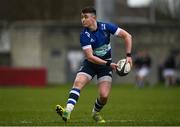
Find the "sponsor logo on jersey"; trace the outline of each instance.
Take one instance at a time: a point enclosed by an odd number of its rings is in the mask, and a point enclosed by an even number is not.
[[[91,37],[90,42],[95,42],[94,39],[93,40]]]
[[[98,56],[103,56],[111,49],[111,45],[109,43],[108,45],[106,44],[104,45],[100,46],[102,47],[96,48],[93,52],[94,54]]]
[[[101,26],[102,30],[106,30],[106,25],[105,24],[101,24]]]

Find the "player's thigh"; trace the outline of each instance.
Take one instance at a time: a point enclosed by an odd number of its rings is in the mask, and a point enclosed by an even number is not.
[[[90,80],[90,78],[84,73],[85,74],[81,73],[77,73],[76,77],[74,81],[73,88],[75,88],[82,89]]]
[[[112,77],[112,69],[106,66],[99,66],[98,70],[97,77],[99,88],[99,93],[100,97],[105,98],[107,98],[109,94],[111,89]]]
[[[83,63],[78,72],[75,79],[73,87],[75,87],[81,89],[94,77],[95,73],[92,67],[92,63],[88,62],[90,61],[85,60],[84,62],[83,60]]]

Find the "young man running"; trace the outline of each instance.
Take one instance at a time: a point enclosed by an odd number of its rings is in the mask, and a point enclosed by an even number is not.
[[[65,108],[59,105],[56,106],[56,110],[59,115],[61,116],[64,121],[66,121],[70,119],[71,112],[73,111],[74,107],[77,102],[80,95],[80,92],[85,85],[96,75],[97,76],[98,84],[98,89],[99,95],[95,101],[94,108],[93,106],[92,113],[92,117],[96,122],[101,123],[105,123],[105,121],[100,114],[101,109],[103,108],[107,101],[111,89],[112,77],[112,70],[116,70],[117,64],[112,62],[111,53],[110,34],[114,35],[123,39],[125,43],[125,48],[127,56],[126,58],[128,63],[129,62],[132,66],[131,50],[132,46],[132,39],[130,34],[121,28],[115,25],[110,23],[98,22],[96,19],[96,10],[91,7],[87,7],[81,10],[81,21],[84,28],[81,33],[80,36],[80,43],[85,56],[85,60],[84,60],[82,65],[76,76],[72,89],[70,90],[69,97],[66,104]]]

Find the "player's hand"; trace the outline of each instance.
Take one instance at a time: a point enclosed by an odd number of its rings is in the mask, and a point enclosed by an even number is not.
[[[131,67],[133,66],[132,57],[126,57],[127,64],[128,63],[130,63]]]
[[[110,66],[114,72],[115,70],[116,72],[116,69],[118,65],[115,63],[111,63]]]

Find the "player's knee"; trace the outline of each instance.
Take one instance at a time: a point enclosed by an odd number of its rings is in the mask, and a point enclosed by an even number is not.
[[[75,80],[73,86],[74,87],[80,89],[82,89],[84,87],[85,83],[85,82],[79,80]]]
[[[75,81],[73,85],[73,87],[80,88],[82,85],[82,83],[78,81]]]

